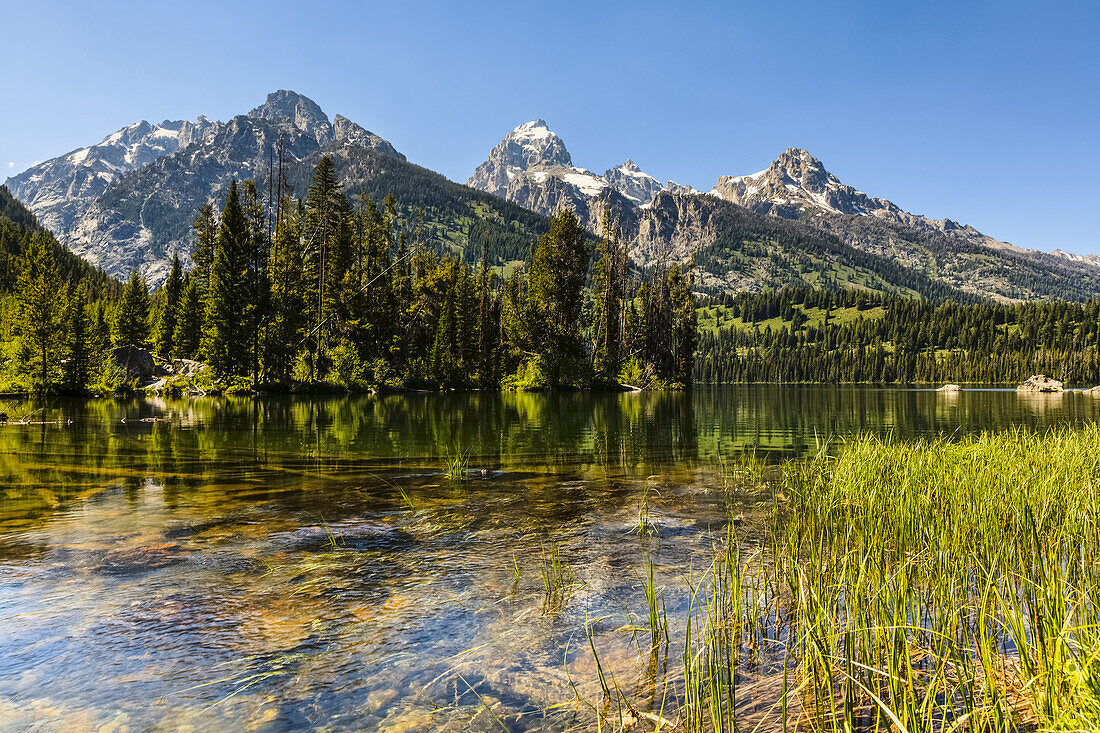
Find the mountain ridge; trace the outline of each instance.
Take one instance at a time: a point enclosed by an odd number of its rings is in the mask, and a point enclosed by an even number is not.
[[[170,120],[155,126],[143,121],[123,127],[98,143],[40,163],[6,181],[14,196],[25,203],[68,249],[119,278],[136,268],[155,285],[166,278],[172,256],[178,253],[185,262],[189,260],[188,225],[199,205],[215,200],[231,178],[257,178],[276,157],[279,144],[292,161],[300,161],[324,149],[333,149],[348,145],[373,150],[401,161],[407,160],[389,142],[339,114],[332,121],[312,99],[285,89],[268,94],[263,104],[221,123],[201,116],[194,122]]]
[[[888,199],[872,197],[840,181],[816,158],[802,148],[787,148],[768,168],[750,175],[719,177],[714,187],[705,192],[670,181],[663,187],[634,165],[609,169],[599,181],[586,188],[569,174],[595,175],[573,165],[559,137],[538,120],[516,127],[494,149],[466,183],[545,214],[572,207],[592,233],[599,233],[605,210],[630,243],[630,252],[638,262],[653,264],[656,249],[675,254],[677,261],[688,263],[721,238],[704,223],[730,217],[717,211],[720,202],[741,207],[763,216],[800,222],[876,258],[885,257],[970,294],[1002,300],[1054,297],[1055,292],[1077,300],[1100,295],[1100,257],[1077,256],[1028,250],[998,240],[951,219],[938,220],[907,212]],[[748,289],[777,284],[774,276],[756,267],[754,276],[711,260],[712,269],[700,273],[701,281],[719,289]],[[692,244],[652,210],[663,195],[698,197],[700,206],[678,207],[677,225],[698,235]],[[553,139],[560,160],[570,160],[569,166],[543,160],[528,143],[531,129],[539,128],[539,138]],[[486,174],[497,174],[506,169],[507,186],[495,185]],[[528,154],[503,158],[502,153],[526,146]],[[774,250],[790,260],[799,256],[774,243]],[[800,273],[779,266],[798,284]],[[652,233],[661,231],[664,241],[654,241]],[[646,185],[626,188],[641,177]],[[665,199],[665,217],[670,209]]]
[[[190,221],[201,204],[219,202],[230,179],[254,178],[261,191],[281,148],[297,195],[304,195],[311,169],[323,154],[334,158],[349,196],[364,192],[380,197],[396,188],[401,206],[423,206],[440,246],[465,256],[490,240],[495,264],[527,258],[533,237],[546,229],[547,217],[564,210],[574,211],[588,230],[598,236],[607,217],[638,264],[651,267],[674,261],[696,265],[698,287],[713,291],[808,285],[932,293],[922,277],[969,296],[1008,300],[1100,297],[1100,257],[1023,250],[949,219],[937,220],[904,211],[890,200],[872,197],[840,181],[806,150],[790,147],[763,171],[745,176],[721,176],[708,192],[670,181],[662,185],[629,158],[599,174],[576,164],[563,141],[542,118],[520,124],[502,138],[463,186],[410,162],[386,140],[340,114],[330,118],[313,100],[290,90],[276,90],[251,110],[220,123],[200,115],[195,121],[134,122],[98,142],[39,164],[9,179],[13,191],[69,249],[120,278],[136,268],[154,284],[161,282],[175,253],[187,261],[191,246]]]

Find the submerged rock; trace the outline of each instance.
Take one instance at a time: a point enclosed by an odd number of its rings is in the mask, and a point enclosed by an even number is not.
[[[1045,375],[1033,375],[1016,387],[1018,392],[1060,393],[1064,391],[1063,382],[1049,378]]]
[[[183,562],[190,552],[178,544],[160,544],[116,549],[107,551],[101,555],[92,569],[97,572],[112,575],[125,575],[159,569]]]
[[[371,550],[402,549],[416,544],[416,540],[407,532],[397,527],[379,522],[366,522],[362,523],[323,526],[305,526],[282,536],[288,540],[291,549],[313,551],[329,548],[336,549]]]

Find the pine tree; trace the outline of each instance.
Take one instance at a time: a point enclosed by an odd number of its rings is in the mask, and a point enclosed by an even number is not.
[[[477,377],[479,385],[484,389],[490,385],[494,378],[493,370],[494,358],[493,330],[491,324],[492,296],[490,292],[490,278],[488,262],[488,239],[483,237],[478,287],[478,369]]]
[[[93,373],[94,347],[90,324],[86,310],[86,301],[83,291],[70,280],[65,292],[64,327],[64,347],[66,359],[63,372],[63,383],[66,389],[73,391],[85,391]]]
[[[600,257],[594,273],[595,295],[594,319],[592,331],[594,340],[593,359],[594,370],[598,379],[604,383],[617,382],[622,360],[622,301],[625,291],[625,248],[619,241],[617,231],[611,227],[609,220],[605,213],[603,228],[603,236],[599,245]]]
[[[307,244],[305,255],[306,279],[313,286],[309,306],[309,315],[314,325],[312,332],[313,345],[312,378],[317,380],[321,375],[320,359],[322,348],[329,340],[328,318],[330,301],[327,296],[326,288],[330,283],[330,245],[348,214],[347,201],[336,178],[335,167],[330,157],[324,155],[315,168],[305,204],[304,237]]]
[[[203,307],[197,277],[191,273],[186,279],[179,301],[172,340],[173,346],[171,354],[172,358],[196,359],[199,355],[202,336],[202,325]]]
[[[170,358],[174,351],[174,339],[183,284],[183,277],[181,264],[178,254],[173,259],[172,267],[168,277],[162,289],[162,297],[154,337],[156,353],[163,358]]]
[[[308,287],[304,278],[302,241],[299,225],[301,214],[288,213],[292,210],[288,201],[279,206],[285,213],[281,216],[275,234],[270,261],[271,305],[270,335],[265,366],[266,378],[282,384],[288,383],[292,375],[293,364],[303,335],[303,329],[307,322]]]
[[[697,313],[695,301],[692,291],[693,277],[689,274],[685,274],[677,264],[670,268],[668,277],[670,305],[673,317],[673,343],[675,354],[675,370],[672,377],[676,383],[685,388],[689,388],[693,385],[694,371],[694,358],[697,342]]]
[[[246,263],[245,289],[247,300],[242,317],[247,326],[250,371],[254,382],[258,381],[262,348],[266,334],[266,327],[268,322],[271,288],[268,272],[268,257],[269,251],[267,214],[257,195],[255,181],[246,180],[243,209],[248,222],[245,259]]]
[[[61,283],[52,243],[45,233],[34,233],[23,255],[23,261],[17,285],[20,305],[18,327],[22,364],[38,390],[45,391],[49,388],[62,317],[62,307],[58,300]]]
[[[554,215],[548,232],[539,238],[529,277],[528,303],[529,323],[533,325],[531,340],[533,350],[541,359],[549,386],[561,385],[566,368],[575,368],[584,351],[580,339],[579,323],[589,254],[584,230],[573,212],[566,210]]]
[[[109,349],[111,345],[111,326],[107,311],[107,303],[103,300],[98,300],[93,305],[93,310],[91,332],[92,347],[94,352],[103,352]]]
[[[192,255],[194,266],[191,272],[192,277],[197,280],[197,285],[201,294],[206,288],[214,258],[217,236],[219,229],[218,219],[212,204],[206,203],[201,206],[192,224],[192,228],[195,238],[195,245]]]
[[[248,282],[249,226],[241,205],[237,183],[234,179],[230,185],[221,219],[205,305],[202,344],[202,350],[215,376],[220,379],[243,375],[249,370],[250,352],[249,316],[247,305],[249,293]]]
[[[150,334],[149,318],[150,308],[148,289],[144,279],[134,269],[123,291],[115,316],[114,341],[116,346],[132,345],[140,348],[145,346]]]

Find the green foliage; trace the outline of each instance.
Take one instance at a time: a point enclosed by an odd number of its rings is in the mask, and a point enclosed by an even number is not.
[[[701,382],[1018,383],[1032,374],[1049,374],[1068,383],[1090,386],[1100,383],[1100,302],[1072,303],[965,304],[928,301],[856,291],[783,290],[715,299],[697,311],[708,323],[700,335],[695,376]]]
[[[160,292],[161,297],[154,338],[155,344],[155,353],[164,358],[168,358],[176,351],[174,342],[183,284],[183,274],[180,260],[178,254],[174,259],[170,273]]]
[[[173,334],[171,357],[193,359],[198,357],[202,337],[203,307],[197,278],[192,272],[186,279],[186,283],[180,296]]]
[[[370,191],[359,191],[353,208],[341,188],[337,152],[318,161],[305,200],[293,200],[283,180],[272,192],[276,210],[269,212],[254,181],[230,182],[219,216],[205,203],[193,219],[195,269],[185,275],[178,257],[163,287],[152,296],[135,271],[115,304],[105,298],[86,299],[54,319],[65,320],[66,328],[43,330],[66,338],[53,362],[57,372],[38,379],[52,385],[63,375],[68,389],[91,383],[98,389],[139,387],[120,384],[104,356],[111,330],[116,344],[152,345],[157,357],[199,359],[211,367],[194,383],[205,390],[267,389],[476,388],[549,389],[613,384],[623,360],[635,355],[651,370],[658,356],[644,345],[636,354],[626,346],[635,342],[628,317],[638,284],[629,280],[625,247],[614,237],[601,249],[599,319],[586,309],[588,264],[592,257],[589,238],[571,211],[556,215],[533,248],[532,236],[540,218],[527,212],[506,225],[478,193],[452,198],[449,205],[465,202],[490,220],[465,220],[472,239],[461,246],[428,223],[427,213],[403,207],[392,194],[377,202]],[[690,298],[690,278],[676,291],[660,273],[659,312],[674,316],[673,294]],[[494,266],[494,253],[511,258],[531,257],[531,261],[510,263],[504,279]],[[60,375],[61,351],[79,354],[73,374]],[[464,259],[473,241],[480,247],[480,267],[473,268]],[[666,348],[674,367],[677,344],[690,343],[682,334]],[[652,385],[673,384],[673,368],[667,368],[668,376],[647,381]],[[594,359],[599,361],[602,377],[592,380]]]
[[[366,367],[361,360],[355,347],[346,337],[330,350],[329,356],[332,366],[332,377],[336,384],[348,390],[352,390],[364,385],[366,374]]]
[[[56,358],[59,341],[59,330],[62,324],[63,309],[59,299],[61,281],[50,240],[43,233],[37,233],[30,238],[29,246],[24,254],[18,285],[20,307],[17,325],[21,341],[20,357],[24,373],[31,378],[33,386],[41,392],[50,388],[53,374],[57,368]]]
[[[604,220],[604,235],[599,244],[600,257],[595,266],[594,279],[594,308],[592,330],[594,347],[593,366],[597,380],[607,384],[615,381],[622,365],[624,332],[623,305],[625,294],[628,257],[625,243],[620,242],[617,230],[613,231],[606,214]]]
[[[585,233],[577,217],[570,211],[561,211],[552,218],[550,231],[539,238],[528,280],[526,330],[526,340],[530,349],[541,359],[542,369],[550,387],[578,382],[584,352],[580,336],[580,316],[589,255]]]
[[[246,373],[249,366],[248,330],[250,305],[248,284],[249,242],[250,237],[249,226],[240,202],[237,184],[233,180],[228,193],[218,233],[205,306],[202,350],[216,378],[225,378]]]
[[[140,347],[144,347],[149,338],[150,332],[149,318],[150,314],[150,305],[148,289],[144,279],[134,270],[125,286],[115,315],[114,334],[114,342],[116,346],[134,345]]]
[[[85,391],[97,370],[97,361],[102,361],[102,356],[97,360],[97,351],[83,295],[70,280],[63,298],[64,307],[63,320],[63,346],[65,357],[62,384],[67,391],[76,392]]]
[[[53,255],[60,279],[64,281],[72,280],[84,291],[89,299],[108,298],[117,298],[122,284],[101,270],[92,266],[75,254],[60,245],[49,231],[40,226],[32,213],[11,195],[6,186],[0,185],[0,294],[14,292],[23,262],[23,255],[30,247],[32,239],[37,236],[44,237]]]

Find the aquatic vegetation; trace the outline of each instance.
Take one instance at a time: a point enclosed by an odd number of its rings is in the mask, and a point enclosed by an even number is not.
[[[465,481],[468,477],[469,451],[456,451],[448,456],[448,460],[446,470],[446,475],[449,480],[454,481]]]
[[[1100,502],[1100,427],[1076,431],[986,434],[954,443],[943,440],[898,443],[866,437],[849,441],[835,458],[824,455],[786,466],[787,502],[777,502],[763,546],[747,558],[731,524],[708,569],[691,585],[689,605],[677,622],[683,630],[680,667],[672,695],[678,707],[677,727],[686,731],[731,731],[752,724],[764,729],[873,731],[1034,730],[1092,730],[1100,726]],[[622,695],[615,690],[600,678],[605,695]],[[649,615],[653,617],[653,595],[645,591]],[[743,688],[750,689],[750,700],[740,700]]]
[[[409,509],[415,511],[416,507],[413,501],[407,491],[402,487],[397,487],[397,490],[401,498],[404,505]]]
[[[575,575],[571,566],[566,562],[562,560],[559,548],[556,543],[551,542],[548,546],[544,547],[542,557],[540,561],[540,575],[546,598],[548,602],[560,602],[575,584]]]
[[[77,730],[107,725],[119,714],[130,728],[284,727],[295,720],[367,730],[601,730],[741,730],[919,731],[1095,729],[1097,646],[1097,430],[916,441],[814,441],[845,415],[875,415],[907,436],[941,422],[935,413],[890,410],[886,390],[855,390],[857,405],[834,420],[820,403],[791,415],[751,410],[744,420],[780,425],[773,434],[707,434],[707,426],[727,411],[699,392],[690,414],[680,396],[633,394],[617,408],[598,396],[464,395],[299,401],[218,399],[65,403],[0,430],[2,655],[27,672],[0,682],[0,718],[26,728],[54,715],[44,704],[71,709]],[[959,414],[960,424],[1000,425],[1006,403],[1033,410],[1013,393],[972,393],[980,409]],[[1067,396],[1029,423],[1036,426],[1091,412],[1098,403]],[[442,455],[459,445],[470,449],[469,484],[445,480]],[[729,486],[720,489],[715,446],[722,445]],[[760,464],[760,481],[741,462],[746,455]],[[475,482],[483,465],[505,470]]]
[[[651,490],[647,482],[643,492],[642,499],[639,504],[638,517],[638,522],[636,530],[640,537],[659,536],[659,526],[657,521],[651,518],[650,507],[650,498]]]
[[[652,560],[648,559],[645,563],[642,585],[646,601],[647,619],[647,624],[650,635],[650,653],[655,653],[660,644],[662,637],[667,643],[668,639],[668,632],[667,617],[661,591],[657,587],[654,580],[654,572]]]
[[[725,490],[751,491],[759,488],[763,485],[766,467],[766,463],[762,457],[758,456],[755,446],[749,450],[741,450],[733,457],[723,453],[720,442],[717,448],[717,458],[721,487]]]

